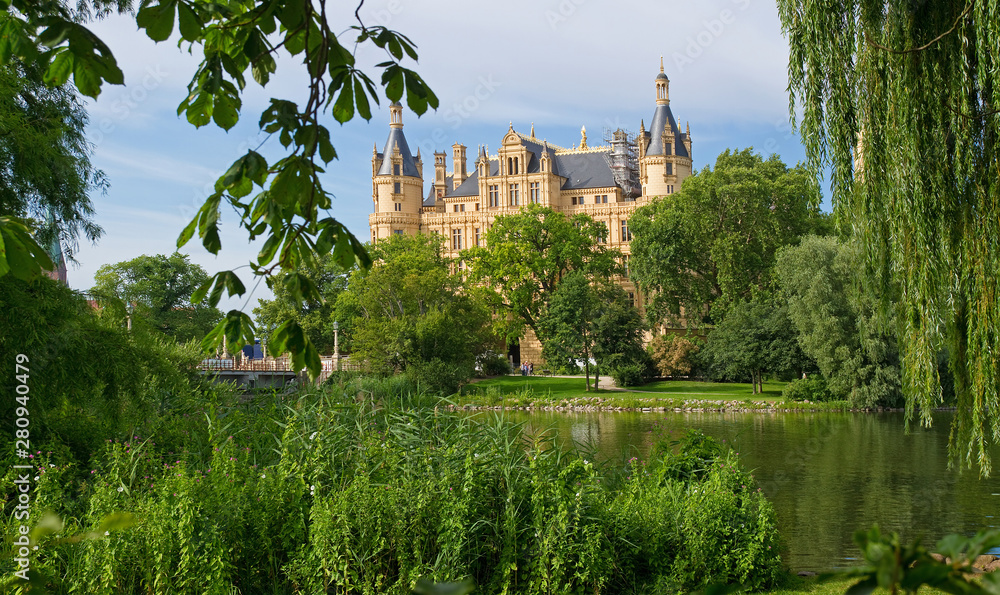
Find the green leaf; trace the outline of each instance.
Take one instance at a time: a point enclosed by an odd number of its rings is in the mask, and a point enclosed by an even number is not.
[[[234,97],[227,94],[221,94],[216,96],[214,106],[213,119],[217,125],[225,130],[229,130],[235,126],[239,119],[238,107],[240,102],[238,97]]]
[[[82,56],[77,54],[74,61],[73,68],[73,75],[74,83],[78,90],[84,95],[96,99],[100,93],[101,79],[98,75],[95,68],[95,60],[93,56]]]
[[[385,87],[385,92],[386,96],[389,100],[394,102],[400,100],[402,96],[404,88],[404,78],[402,69],[397,65],[393,64],[387,68],[383,73],[382,79],[382,83]]]
[[[201,37],[204,26],[201,20],[188,3],[182,1],[178,3],[178,22],[179,30],[183,39],[187,41],[193,42],[197,40]]]
[[[176,0],[167,0],[155,5],[146,6],[139,11],[136,17],[136,22],[139,28],[145,29],[148,37],[157,42],[166,41],[173,31]]]
[[[67,37],[72,28],[72,23],[59,18],[55,23],[47,28],[39,34],[36,40],[39,44],[52,48],[61,44]]]
[[[60,86],[67,82],[70,76],[73,72],[74,64],[74,57],[71,52],[64,50],[57,53],[54,58],[49,64],[43,78],[46,84],[53,86]]]
[[[366,120],[370,120],[372,116],[371,108],[361,80],[356,78],[354,81],[354,91],[359,115]]]
[[[194,100],[189,103],[186,112],[187,121],[196,127],[201,127],[208,124],[212,120],[213,106],[213,96],[208,92],[200,88],[194,93],[196,93]]]
[[[177,240],[177,248],[180,248],[186,244],[193,236],[198,224],[199,217],[197,214],[187,225],[182,231]]]

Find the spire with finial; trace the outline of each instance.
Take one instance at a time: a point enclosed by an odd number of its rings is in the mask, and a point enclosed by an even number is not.
[[[661,54],[660,59],[660,73],[664,73],[664,68],[663,57]]]
[[[587,136],[585,126],[582,126],[581,131],[581,136],[580,149],[587,149]]]
[[[535,134],[534,125],[532,121],[531,125],[530,134],[531,138],[535,138]]]

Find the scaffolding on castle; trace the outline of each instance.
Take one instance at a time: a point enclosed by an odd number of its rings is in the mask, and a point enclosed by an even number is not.
[[[639,178],[638,153],[635,135],[621,128],[614,130],[604,128],[604,143],[612,148],[605,156],[605,160],[612,171],[616,184],[622,189],[624,197],[631,200],[641,195],[641,187]]]

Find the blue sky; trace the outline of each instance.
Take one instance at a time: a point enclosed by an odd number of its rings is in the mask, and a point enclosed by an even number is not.
[[[661,54],[670,80],[671,108],[680,123],[690,123],[696,170],[712,164],[722,150],[752,146],[764,154],[777,153],[788,165],[804,160],[804,149],[788,125],[787,50],[774,3],[763,0],[642,1],[634,0],[510,0],[504,3],[457,1],[376,0],[364,2],[359,13],[367,24],[382,24],[407,34],[417,45],[421,60],[414,66],[440,97],[440,108],[421,117],[404,110],[404,130],[411,148],[424,153],[425,180],[432,178],[432,150],[447,151],[457,141],[469,147],[470,156],[481,143],[495,151],[509,123],[526,134],[534,122],[536,136],[567,147],[579,142],[581,126],[587,126],[589,144],[599,144],[604,127],[638,130],[641,118],[648,124],[655,105],[654,83]],[[173,40],[156,45],[135,29],[134,20],[116,18],[94,24],[93,29],[110,45],[126,75],[126,86],[106,87],[97,101],[87,101],[94,163],[108,175],[111,186],[106,195],[92,197],[105,234],[96,245],[82,244],[77,256],[80,266],[69,270],[71,287],[88,290],[98,267],[142,255],[172,252],[178,234],[207,195],[215,179],[250,147],[268,156],[280,155],[281,144],[260,134],[255,123],[270,96],[300,100],[304,81],[298,63],[279,61],[279,73],[265,89],[248,85],[240,124],[227,133],[213,126],[196,129],[175,113],[198,60]],[[384,101],[370,122],[328,123],[340,158],[328,167],[323,184],[335,197],[331,213],[362,239],[369,237],[367,222],[372,209],[370,172],[373,143],[381,149],[388,133],[388,104]],[[216,258],[193,242],[182,250],[211,273],[244,265],[258,252],[237,229],[235,216],[224,215],[222,252]],[[328,7],[345,28],[353,23],[355,5]],[[375,47],[358,53],[359,63],[371,65],[385,59]],[[262,285],[250,299],[223,304],[235,308],[270,295]]]

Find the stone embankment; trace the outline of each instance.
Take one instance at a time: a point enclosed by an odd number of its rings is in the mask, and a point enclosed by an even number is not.
[[[994,572],[1000,570],[1000,556],[986,554],[978,556],[970,565],[973,572],[981,573],[988,572]],[[940,554],[932,553],[931,556],[940,562],[951,564],[951,559]]]
[[[488,404],[471,403],[453,406],[452,409],[475,410],[563,411],[572,412],[623,411],[648,412],[749,412],[772,413],[836,411],[869,412],[902,411],[902,409],[893,409],[881,408],[863,409],[812,403],[808,401],[791,404],[784,402],[744,400],[716,400],[650,399],[646,402],[630,398],[628,403],[622,404],[620,399],[584,398],[557,402],[535,401],[526,403],[518,400],[511,402]]]

